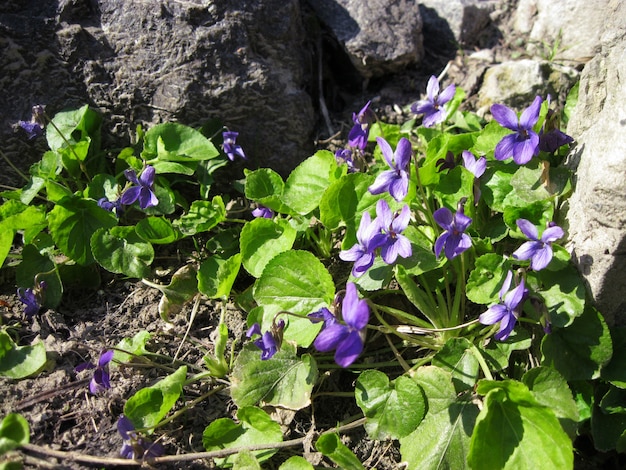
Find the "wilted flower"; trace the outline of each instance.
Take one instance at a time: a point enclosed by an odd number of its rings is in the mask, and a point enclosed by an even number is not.
[[[254,217],[259,218],[266,218],[270,219],[274,217],[274,213],[271,209],[261,205],[260,205],[251,212]]]
[[[254,341],[254,344],[262,351],[261,356],[261,360],[267,360],[274,356],[281,346],[283,330],[285,325],[285,321],[281,320],[276,324],[273,324],[270,330],[269,330],[262,334],[259,323],[254,323],[249,329],[245,335],[249,338],[255,335],[259,335],[262,337]]]
[[[447,117],[447,113],[443,106],[453,98],[457,89],[454,84],[449,85],[443,92],[439,93],[440,85],[437,77],[431,76],[427,85],[427,98],[412,105],[411,111],[416,114],[424,114],[422,123],[424,127],[431,127],[444,121]]]
[[[551,222],[542,234],[541,238],[538,238],[538,230],[531,222],[525,219],[518,219],[516,222],[521,231],[530,241],[526,242],[519,247],[512,255],[515,259],[524,260],[530,259],[530,265],[531,269],[538,271],[548,266],[553,256],[551,243],[565,236],[562,228]]]
[[[353,118],[354,126],[350,131],[348,137],[348,145],[359,149],[362,151],[366,149],[370,129],[370,125],[375,119],[374,113],[370,109],[371,102],[369,100],[364,107],[360,110],[358,114],[353,113]]]
[[[437,239],[435,243],[434,250],[437,257],[439,257],[442,250],[444,250],[446,258],[452,259],[465,251],[471,247],[471,240],[469,236],[464,233],[473,220],[464,214],[464,199],[458,205],[457,212],[453,215],[451,211],[447,208],[443,207],[434,212],[433,216],[437,224],[445,230]]]
[[[90,392],[95,395],[104,390],[111,388],[110,381],[109,364],[113,358],[114,352],[113,350],[106,350],[100,354],[97,366],[89,362],[80,364],[74,369],[78,372],[89,369],[95,369],[93,376],[90,382]]]
[[[129,188],[123,193],[120,199],[121,203],[125,205],[133,204],[135,201],[139,200],[140,207],[144,210],[150,207],[156,206],[158,204],[158,200],[154,192],[153,188],[155,176],[155,170],[153,166],[147,165],[138,179],[137,175],[133,169],[128,169],[124,172],[127,179],[131,182],[136,185]]]
[[[500,303],[492,306],[485,312],[479,316],[479,322],[486,325],[491,325],[500,322],[500,326],[499,330],[495,335],[495,339],[500,340],[506,340],[512,332],[521,313],[524,301],[528,295],[528,291],[525,287],[523,278],[520,280],[520,284],[509,292],[509,290],[513,276],[513,273],[509,270],[499,294]]]
[[[40,105],[35,105],[32,109],[32,116],[31,121],[19,121],[18,126],[20,127],[27,133],[29,140],[37,137],[42,136],[45,125],[45,121],[44,106]]]
[[[356,360],[363,350],[364,346],[365,329],[369,320],[369,308],[365,300],[359,300],[356,285],[352,283],[347,283],[345,296],[341,308],[341,314],[345,324],[339,322],[336,318],[328,309],[324,308],[307,316],[313,321],[324,321],[324,326],[314,342],[314,347],[321,352],[327,352],[335,349],[335,362],[342,367],[348,367]]]
[[[17,293],[20,301],[25,305],[24,312],[27,319],[30,319],[40,311],[42,305],[44,292],[47,286],[46,281],[40,281],[36,287],[23,289],[24,288],[18,288]]]
[[[117,423],[117,427],[118,431],[122,437],[123,441],[122,449],[120,451],[121,456],[128,459],[155,458],[164,455],[164,449],[161,444],[153,442],[138,435],[132,422],[125,416],[121,415]]]
[[[385,238],[381,246],[381,256],[386,264],[393,264],[399,256],[406,259],[412,255],[412,249],[410,241],[401,233],[406,229],[410,221],[411,213],[408,205],[404,205],[400,211],[393,214],[386,200],[382,199],[378,201],[376,208],[378,224]]]
[[[246,156],[241,146],[236,144],[236,139],[239,134],[238,132],[230,131],[225,131],[222,133],[223,139],[223,149],[230,161],[234,161],[237,156],[243,159],[246,159]]]
[[[386,236],[381,233],[379,225],[377,221],[372,222],[370,214],[364,211],[361,219],[359,227],[356,234],[358,243],[349,249],[341,251],[339,255],[340,259],[347,261],[354,261],[352,272],[353,277],[360,277],[373,265],[375,257],[375,250],[385,242]]]
[[[407,170],[412,154],[410,141],[404,137],[399,140],[395,153],[387,141],[380,137],[376,138],[381,150],[384,158],[391,169],[385,171],[378,175],[375,181],[368,189],[371,194],[379,194],[387,191],[395,200],[399,201],[405,198],[408,192],[409,176]]]
[[[539,136],[533,130],[533,126],[537,123],[543,98],[537,96],[531,105],[523,111],[519,119],[513,110],[501,104],[494,104],[491,108],[491,112],[495,120],[504,127],[513,131],[515,133],[504,136],[496,146],[494,155],[497,160],[506,160],[512,156],[514,161],[519,165],[525,164],[531,160],[533,156],[537,155],[539,150]]]

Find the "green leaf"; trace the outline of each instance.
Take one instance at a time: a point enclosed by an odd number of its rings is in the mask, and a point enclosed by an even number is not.
[[[64,289],[59,272],[45,249],[43,255],[33,244],[27,244],[22,250],[22,262],[16,267],[16,279],[18,287],[27,288],[31,288],[38,282],[45,281],[47,285],[43,292],[43,300],[42,305],[49,308],[56,308],[60,303],[62,299]]]
[[[545,305],[548,310],[550,320],[553,326],[564,327],[572,324],[576,318],[583,314],[585,307],[586,288],[583,280],[576,268],[570,265],[564,269],[557,271],[543,270],[536,273],[537,278],[541,281],[544,286],[540,293],[544,300]]]
[[[159,303],[158,309],[160,315],[163,320],[167,321],[170,315],[174,315],[181,311],[183,305],[194,297],[198,292],[198,287],[197,272],[195,268],[192,264],[186,264],[177,270],[172,277],[169,285],[162,285],[150,282],[144,279],[143,282],[148,285],[161,291],[163,295]]]
[[[169,244],[178,240],[182,235],[179,231],[175,229],[170,221],[162,217],[148,217],[141,220],[136,224],[135,229],[138,236],[144,240],[152,244]]]
[[[84,265],[92,263],[94,259],[91,249],[90,240],[94,233],[100,229],[108,229],[116,225],[118,221],[115,215],[101,209],[95,201],[73,197],[63,197],[48,214],[48,220],[50,233],[56,245],[70,258],[79,264]]]
[[[255,277],[260,277],[267,263],[278,254],[287,251],[291,249],[295,240],[297,233],[288,223],[281,223],[265,218],[256,218],[245,225],[241,231],[240,240],[240,247],[243,264],[247,271]]]
[[[485,173],[481,178],[483,184],[481,186],[482,190],[482,196],[489,207],[494,211],[503,212],[507,206],[506,199],[513,190],[511,182],[512,177],[516,169],[517,165],[512,163],[497,162],[497,161],[489,164]]]
[[[305,215],[317,208],[324,193],[331,182],[331,176],[337,168],[336,160],[334,156],[330,151],[324,150],[320,150],[297,166],[291,173],[287,179],[282,197],[282,201],[297,214]]]
[[[210,230],[226,219],[226,213],[224,203],[221,196],[215,196],[211,202],[207,201],[197,200],[193,201],[188,212],[174,222],[176,228],[186,235],[192,235]]]
[[[91,250],[96,261],[107,270],[114,273],[121,273],[130,277],[141,278],[148,277],[150,271],[149,267],[154,258],[154,250],[150,244],[139,237],[132,226],[123,226],[97,230],[91,238]]]
[[[15,235],[13,231],[5,227],[1,221],[0,224],[0,266],[1,268],[12,246],[13,240]]]
[[[486,305],[499,302],[499,293],[506,276],[506,272],[511,269],[511,263],[502,256],[495,253],[488,253],[476,259],[474,269],[470,274],[467,284],[466,291],[467,298],[471,301],[478,304]]]
[[[587,307],[582,315],[576,318],[571,325],[565,328],[555,328],[551,334],[544,337],[541,344],[542,360],[542,365],[553,367],[557,370],[569,381],[595,379],[599,377],[602,367],[609,362],[613,354],[610,332],[601,314],[592,307]]]
[[[219,152],[215,147],[212,142],[201,133],[190,127],[177,123],[169,122],[154,126],[145,133],[144,140],[144,148],[142,152],[142,158],[149,160],[156,158],[161,161],[176,162],[183,162],[206,160],[219,156]]]
[[[243,447],[257,445],[264,445],[282,442],[282,432],[279,424],[272,420],[266,412],[259,408],[252,406],[246,406],[239,409],[237,413],[238,424],[228,418],[221,418],[214,421],[205,428],[202,437],[204,448],[208,451]],[[263,462],[276,453],[277,448],[251,452],[259,462]],[[225,458],[216,458],[215,463],[219,466],[230,466],[234,463],[235,457],[229,456]]]
[[[151,337],[150,333],[144,330],[134,335],[132,338],[125,338],[121,340],[116,344],[114,352],[113,360],[110,364],[111,368],[117,367],[117,362],[123,363],[132,361],[135,356],[141,356],[147,353],[145,346]]]
[[[291,457],[287,460],[281,464],[278,470],[314,470],[314,467],[304,458],[296,455]]]
[[[245,189],[245,197],[277,212],[286,213],[289,209],[285,207],[281,200],[285,185],[280,175],[274,171],[268,168],[262,168],[252,172],[246,172]]]
[[[522,382],[527,386],[538,403],[551,409],[559,420],[560,424],[572,440],[576,437],[577,424],[579,420],[579,413],[577,405],[573,397],[572,392],[564,378],[554,369],[546,367],[536,367],[526,372],[522,378]]]
[[[320,436],[315,444],[316,449],[324,455],[332,460],[337,466],[343,470],[364,470],[364,468],[356,456],[342,443],[338,434],[332,433],[328,433]]]
[[[472,343],[466,338],[461,337],[459,338],[452,338],[446,342],[442,348],[433,357],[432,364],[450,372],[452,376],[452,380],[458,392],[464,391],[473,388],[478,378],[479,366],[478,360],[475,355],[472,349]]]
[[[16,413],[10,413],[0,421],[0,455],[1,455],[22,445],[30,443],[30,431],[28,423],[22,416]]]
[[[47,126],[46,136],[48,144],[51,150],[56,151],[67,146],[67,141],[76,148],[79,141],[88,141],[90,136],[94,138],[99,137],[99,130],[101,122],[101,117],[94,110],[90,109],[88,105],[84,106],[76,110],[65,111],[57,113],[52,120],[52,124]],[[79,154],[84,152],[77,151]]]
[[[615,327],[610,329],[613,346],[613,354],[609,363],[605,365],[601,371],[601,379],[608,381],[613,385],[626,390],[626,328],[622,327]]]
[[[198,281],[198,290],[211,299],[226,298],[230,295],[232,288],[240,269],[242,255],[238,253],[226,259],[219,256],[213,256],[203,261],[200,266],[197,277]]]
[[[433,250],[434,242],[436,235],[432,227],[426,226],[415,227],[410,225],[403,233],[411,242],[412,254],[409,258],[398,258],[397,263],[403,266],[408,274],[415,276],[432,271],[443,266],[446,262],[445,256],[438,260]]]
[[[522,383],[510,380],[496,382],[492,381],[481,381],[477,390],[479,394],[486,394],[483,407],[477,419],[471,441],[468,462],[470,466],[487,470],[495,469],[545,468],[564,469],[573,468],[573,449],[572,442],[561,426],[551,409],[538,403],[528,389]]]
[[[623,446],[623,437],[626,427],[626,414],[620,413],[606,413],[598,406],[594,406],[591,418],[591,433],[593,438],[594,446],[599,452],[608,452],[617,448],[618,445]]]
[[[470,439],[478,412],[478,408],[464,395],[458,396],[452,383],[451,374],[435,366],[426,366],[418,369],[414,379],[423,389],[426,395],[428,403],[428,411],[424,419],[414,432],[407,436],[400,439],[400,450],[403,461],[409,462],[407,468],[423,470],[446,469],[462,470],[468,468],[466,460]]]
[[[258,404],[275,406],[295,410],[302,409],[310,404],[311,393],[318,374],[316,362],[312,356],[305,354],[300,357],[296,356],[296,347],[284,341],[281,348],[271,359],[261,360],[260,349],[252,344],[246,345],[239,354],[235,362],[231,379],[231,395],[237,406],[241,407]]]
[[[496,146],[504,136],[512,132],[502,126],[495,120],[493,120],[487,124],[477,138],[474,145],[470,150],[475,155],[486,155],[493,156],[494,152]]]
[[[444,206],[455,211],[459,202],[463,197],[468,198],[471,202],[473,199],[473,191],[474,175],[468,171],[464,171],[462,167],[458,166],[453,169],[440,175],[440,180],[434,192],[434,193],[439,200],[442,206]],[[471,210],[471,206],[468,205],[466,209]]]
[[[371,194],[367,189],[374,181],[374,176],[363,173],[349,173],[331,184],[325,191],[319,204],[320,210],[320,220],[328,229],[335,230],[344,223],[352,233],[352,241],[356,240],[355,234],[363,212],[370,212],[375,206],[380,197]]]
[[[390,383],[389,378],[382,372],[375,370],[367,370],[360,374],[356,382],[355,395],[357,404],[363,412],[367,419],[365,428],[370,438],[378,440],[397,439],[406,436],[415,430],[426,414],[426,398],[422,389],[416,382],[405,376],[400,376]]]
[[[233,456],[233,470],[262,470],[259,462],[254,456],[252,452],[248,451],[241,451]]]
[[[491,340],[486,347],[480,349],[492,371],[500,371],[506,369],[509,365],[509,358],[514,351],[526,350],[530,348],[532,344],[532,339],[527,329],[521,328],[516,328],[506,340],[502,341]]]
[[[253,295],[258,304],[265,306],[273,305],[295,314],[304,316],[332,303],[335,293],[334,283],[330,274],[321,262],[309,251],[292,250],[276,255],[267,265],[261,276],[256,282]]]
[[[135,393],[126,403],[124,407],[124,414],[133,424],[137,428],[146,428],[150,431],[164,418],[174,405],[178,399],[182,391],[186,378],[187,366],[181,366],[175,372],[159,381],[153,385],[142,389]]]
[[[17,346],[14,342],[9,334],[4,330],[0,330],[0,375],[14,379],[21,379],[33,375],[43,368],[47,360],[45,347],[42,341],[29,346]]]

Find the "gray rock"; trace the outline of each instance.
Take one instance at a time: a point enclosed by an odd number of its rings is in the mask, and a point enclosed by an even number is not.
[[[528,59],[513,61],[508,61],[488,68],[484,75],[483,82],[478,95],[479,114],[484,114],[494,102],[500,103],[511,107],[520,109],[528,106],[538,94],[545,99],[547,94],[551,95],[552,99],[558,99],[562,102],[564,97],[578,78],[579,74],[574,68],[547,62]]]
[[[331,31],[344,48],[355,68],[365,77],[379,76],[399,71],[407,65],[419,62],[423,58],[422,37],[422,21],[416,0],[370,0],[366,2],[359,0],[309,0],[308,2],[320,19]]]
[[[126,140],[137,124],[151,125],[162,121],[176,121],[196,127],[211,118],[219,118],[231,129],[240,132],[239,141],[250,158],[248,167],[270,166],[284,174],[313,152],[312,134],[315,122],[311,100],[305,89],[308,80],[303,45],[305,40],[298,0],[253,0],[246,2],[231,0],[156,1],[90,0],[35,1],[7,0],[0,9],[0,43],[4,51],[0,60],[0,79],[4,102],[1,132],[6,134],[11,122],[28,118],[32,103],[48,104],[48,112],[89,103],[105,114],[105,129]],[[17,143],[15,149],[23,148],[25,144]]]
[[[626,17],[615,18],[614,12],[621,0],[519,0],[513,24],[516,31],[525,36],[528,40],[527,48],[530,53],[548,58],[550,56],[557,60],[566,60],[584,62],[590,59],[600,50],[602,35],[605,30],[612,29],[607,23],[614,21],[621,21],[622,27]]]
[[[424,23],[425,44],[434,44],[436,49],[456,51],[459,46],[470,47],[479,45],[481,34],[490,22],[490,16],[499,2],[495,0],[420,0],[420,10]]]
[[[591,294],[599,309],[610,324],[626,325],[626,210],[626,110],[623,105],[626,100],[626,37],[603,48],[602,52],[586,65],[582,73],[578,103],[568,124],[567,132],[576,139],[577,145],[569,161],[571,168],[577,168],[575,190],[569,201],[567,220],[569,227],[568,246],[579,269],[589,285]]]

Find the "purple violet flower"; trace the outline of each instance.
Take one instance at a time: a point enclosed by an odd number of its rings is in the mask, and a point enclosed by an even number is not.
[[[271,209],[261,205],[260,205],[251,212],[254,217],[259,218],[264,218],[271,219],[274,217],[274,213]]]
[[[495,335],[495,340],[506,340],[512,332],[521,313],[524,302],[528,294],[528,289],[525,288],[524,282],[521,278],[519,285],[510,291],[509,290],[513,276],[513,273],[509,270],[499,294],[500,303],[492,306],[486,311],[479,316],[479,322],[486,325],[491,325],[500,322],[500,326],[499,330]]]
[[[358,114],[353,113],[353,118],[354,126],[350,131],[348,137],[348,145],[360,149],[362,152],[366,148],[368,140],[370,125],[375,119],[374,113],[370,109],[371,101],[368,101],[364,107],[360,110]]]
[[[164,455],[164,449],[162,445],[151,441],[138,435],[132,422],[125,416],[121,415],[117,423],[117,428],[119,433],[122,437],[123,441],[122,449],[120,451],[120,455],[124,458],[130,459],[155,458]]]
[[[122,203],[120,199],[114,201],[110,201],[105,197],[99,199],[97,203],[99,207],[110,212],[114,212],[119,217],[123,211],[123,207]]]
[[[437,257],[439,257],[443,249],[446,257],[450,260],[462,253],[471,247],[471,239],[468,235],[464,233],[473,220],[465,215],[463,205],[465,201],[460,201],[457,211],[454,215],[448,208],[443,207],[434,212],[433,216],[437,224],[445,230],[437,239],[435,243],[434,250]]]
[[[75,371],[78,372],[89,369],[95,369],[93,376],[90,382],[90,392],[95,395],[104,390],[111,389],[109,369],[109,364],[113,358],[114,352],[113,350],[105,350],[100,354],[97,366],[89,362],[82,363],[75,367]]]
[[[539,137],[537,133],[533,131],[533,127],[538,121],[542,100],[541,96],[537,96],[531,105],[523,111],[519,119],[513,110],[501,104],[495,104],[491,106],[491,112],[495,120],[502,126],[515,132],[504,136],[496,146],[494,155],[497,160],[506,160],[512,156],[515,163],[519,165],[528,163],[539,151]]]
[[[259,323],[254,323],[249,329],[245,335],[249,338],[255,335],[259,335],[262,337],[254,341],[254,344],[262,351],[261,356],[261,360],[267,360],[274,356],[280,347],[282,342],[282,336],[285,323],[282,319],[276,324],[272,325],[271,329],[262,334]]]
[[[35,105],[32,109],[32,116],[31,121],[19,121],[18,126],[22,128],[27,134],[29,140],[41,136],[43,132],[45,125],[45,106],[41,105]]]
[[[532,270],[538,271],[548,266],[553,256],[551,244],[564,236],[564,230],[552,222],[548,223],[547,227],[543,232],[541,238],[538,237],[538,230],[531,222],[525,219],[518,219],[516,222],[518,227],[526,237],[530,240],[521,245],[512,255],[515,259],[522,260],[526,260],[530,259],[530,266]]]
[[[453,98],[457,89],[454,84],[449,85],[443,92],[439,93],[440,85],[437,77],[431,76],[427,85],[427,98],[412,104],[411,111],[416,114],[424,114],[422,123],[424,127],[431,127],[444,121],[447,117],[447,113],[443,106]]]
[[[142,210],[158,205],[158,200],[154,192],[154,188],[155,170],[153,166],[147,165],[138,179],[136,172],[132,169],[128,169],[124,172],[127,179],[131,182],[136,185],[129,188],[123,193],[120,199],[121,204],[130,205],[139,199],[139,205]]]
[[[412,151],[410,141],[404,137],[400,139],[394,153],[390,145],[382,137],[377,137],[376,139],[381,149],[384,158],[391,169],[384,171],[378,175],[375,181],[368,189],[371,194],[380,194],[386,191],[398,202],[405,198],[408,192],[409,176],[407,169],[412,155]]]
[[[363,350],[365,333],[370,314],[367,300],[359,299],[355,283],[348,282],[346,286],[346,291],[341,308],[341,314],[345,324],[339,322],[336,318],[328,309],[324,308],[307,316],[313,321],[324,321],[324,326],[314,342],[314,347],[321,352],[327,352],[335,349],[335,362],[342,367],[348,367],[356,360]]]
[[[348,167],[348,172],[351,173],[355,172],[357,169],[354,163],[354,157],[353,148],[348,148],[344,149],[340,149],[335,152],[335,158],[339,164],[345,163]]]
[[[225,131],[222,133],[223,139],[223,149],[230,161],[234,161],[237,156],[245,160],[246,156],[241,146],[236,144],[236,139],[240,133],[232,131]]]
[[[338,256],[344,261],[354,261],[352,272],[353,277],[360,277],[373,265],[375,257],[375,250],[385,242],[387,237],[380,230],[379,224],[375,221],[372,223],[370,213],[364,212],[361,219],[359,227],[356,234],[358,242],[348,250],[342,250]]]
[[[481,157],[477,159],[475,157],[472,153],[466,150],[462,150],[462,156],[465,168],[473,174],[475,178],[479,178],[485,173],[486,167],[487,162],[485,157]]]
[[[381,256],[386,264],[392,265],[399,256],[406,259],[412,255],[412,249],[410,241],[400,233],[406,229],[410,221],[411,213],[408,205],[404,205],[400,211],[392,213],[388,204],[384,199],[378,201],[376,208],[378,223],[386,239],[381,246]]]
[[[42,306],[43,300],[42,300],[47,284],[45,281],[40,281],[36,287],[23,289],[24,288],[18,288],[17,292],[19,300],[25,305],[24,312],[28,321],[39,312]]]

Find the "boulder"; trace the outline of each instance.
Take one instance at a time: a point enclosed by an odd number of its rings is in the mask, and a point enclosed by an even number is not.
[[[372,0],[365,2],[361,0],[308,0],[309,4],[321,21],[332,33],[345,50],[352,63],[362,76],[367,78],[396,72],[410,64],[418,63],[423,58],[422,37],[422,21],[416,0]]]
[[[121,0],[44,0],[38,1],[6,0],[0,8],[0,44],[5,52],[0,60],[0,83],[5,93],[1,132],[6,135],[13,121],[28,119],[32,104],[46,104],[50,115],[64,107],[75,107],[88,103],[103,112],[106,132],[112,131],[119,142],[127,141],[137,124],[148,126],[165,121],[176,121],[193,126],[200,126],[209,119],[218,118],[229,128],[240,133],[238,140],[251,160],[245,164],[250,167],[269,166],[285,174],[313,152],[313,132],[315,120],[311,99],[305,90],[309,80],[304,51],[305,36],[298,0],[253,0],[246,2],[231,0],[197,0],[191,1],[163,0],[132,2]],[[14,144],[15,151],[25,148],[25,143]],[[20,132],[10,137],[24,139]]]

